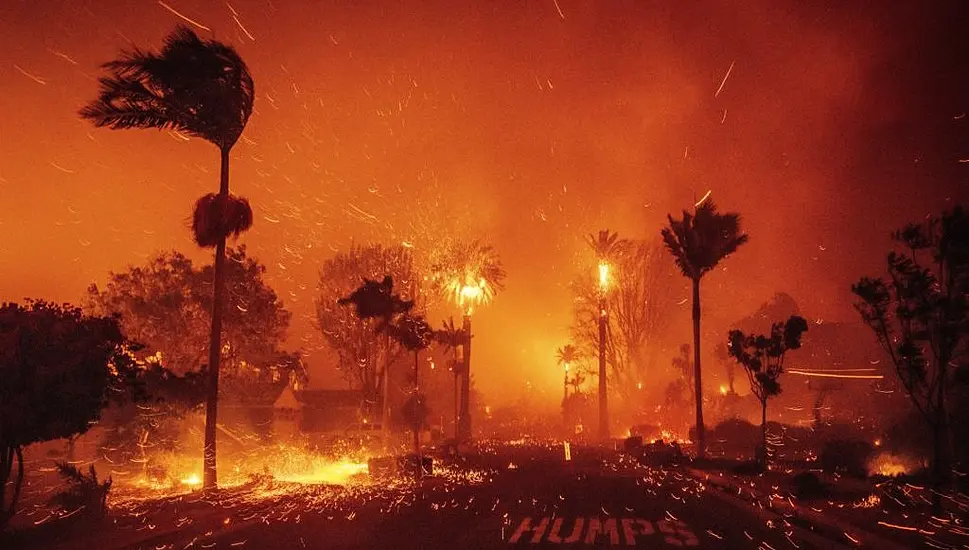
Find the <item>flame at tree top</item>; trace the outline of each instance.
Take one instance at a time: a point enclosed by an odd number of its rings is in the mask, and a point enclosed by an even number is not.
[[[600,290],[604,292],[608,287],[609,281],[609,277],[610,265],[604,261],[600,261],[598,265],[599,281],[599,286]]]
[[[489,303],[502,288],[505,272],[497,255],[491,246],[481,244],[478,240],[465,244],[454,245],[440,255],[442,260],[434,266],[432,279],[436,288],[450,301],[462,309],[467,316],[472,314],[474,307]]]

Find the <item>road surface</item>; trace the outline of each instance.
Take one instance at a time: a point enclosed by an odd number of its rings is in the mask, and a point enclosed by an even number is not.
[[[618,548],[779,549],[844,548],[840,544],[789,526],[774,516],[705,486],[678,468],[646,468],[632,465],[615,454],[592,449],[572,449],[572,461],[566,463],[560,447],[522,447],[497,447],[461,467],[452,467],[444,478],[428,477],[419,486],[412,483],[380,484],[341,493],[320,489],[266,491],[257,498],[236,496],[217,499],[185,499],[132,511],[137,519],[114,520],[113,526],[97,536],[99,550],[119,548],[189,549],[473,549],[614,547]],[[89,547],[90,541],[77,538],[49,546],[56,548]]]

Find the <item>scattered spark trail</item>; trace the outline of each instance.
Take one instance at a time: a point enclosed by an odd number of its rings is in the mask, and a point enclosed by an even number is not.
[[[564,14],[561,9],[559,5],[557,0],[553,0],[553,2],[562,20],[566,19],[565,18]]]
[[[65,173],[71,174],[75,174],[76,172],[74,171],[61,166],[56,163],[52,161],[48,163],[56,169]]]
[[[250,40],[255,41],[254,36],[244,27],[239,18],[238,12],[232,7],[230,3],[226,2],[227,7],[228,7],[232,14],[233,19],[238,26],[246,35]]]
[[[695,203],[695,207],[699,207],[701,205],[709,198],[712,193],[712,189],[707,191],[701,199]]]
[[[48,49],[52,54],[65,60],[74,65],[78,65],[77,61],[65,54],[61,52],[54,50]]]
[[[161,0],[158,0],[158,4],[178,17],[191,24],[203,30],[212,32],[210,28],[182,14]]]
[[[22,74],[27,77],[36,82],[43,85],[46,85],[46,80],[31,73],[22,68],[19,65],[15,64],[13,66]]]
[[[714,97],[716,98],[721,92],[734,67],[735,62],[731,62],[731,64],[728,69],[721,82],[716,92]]]
[[[884,379],[883,375],[850,374],[841,374],[833,372],[795,370],[791,369],[788,373],[812,377],[834,378],[845,379],[867,379],[871,380],[880,379]]]

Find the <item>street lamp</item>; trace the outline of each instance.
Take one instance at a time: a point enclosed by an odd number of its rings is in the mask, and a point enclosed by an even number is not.
[[[609,283],[610,265],[604,260],[600,260],[598,265],[599,283],[599,384],[599,437],[604,440],[609,437],[608,405],[607,400],[606,359],[606,351],[605,344],[606,338],[607,318],[606,296]]]

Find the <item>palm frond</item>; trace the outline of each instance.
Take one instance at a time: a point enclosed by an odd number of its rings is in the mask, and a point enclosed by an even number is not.
[[[234,49],[220,42],[201,40],[192,30],[179,26],[167,37],[159,54],[137,50],[122,52],[120,58],[102,65],[111,75],[99,80],[100,90],[98,98],[80,110],[80,115],[99,125],[115,129],[138,128],[173,128],[187,134],[207,140],[224,149],[231,148],[240,136],[252,112],[254,97],[254,85],[247,67]]]
[[[682,219],[676,219],[668,215],[669,225],[661,231],[664,243],[684,275],[692,279],[698,279],[711,270],[723,259],[731,254],[748,241],[748,236],[741,231],[741,216],[735,213],[718,213],[713,200],[707,200],[692,213],[684,210]]]

